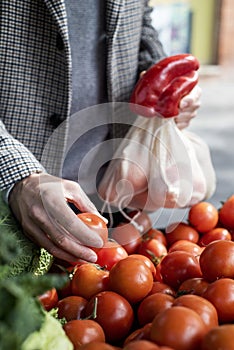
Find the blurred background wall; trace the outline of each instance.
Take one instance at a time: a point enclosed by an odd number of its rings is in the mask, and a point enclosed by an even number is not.
[[[231,65],[234,60],[234,47],[233,43],[234,29],[233,21],[234,15],[234,0],[151,0],[150,4],[154,7],[152,15],[154,25],[159,32],[168,54],[173,54],[184,51],[193,53],[200,61],[201,65]]]
[[[225,199],[234,193],[234,68],[234,0],[150,0],[153,7],[152,17],[153,23],[159,32],[160,38],[168,54],[173,54],[185,52],[189,52],[198,58],[201,64],[199,81],[202,89],[201,107],[196,118],[191,123],[189,129],[201,137],[208,144],[217,178],[217,184],[216,191],[209,200],[218,208]],[[167,209],[162,209],[151,216],[156,227],[166,227],[168,223],[183,220],[187,217],[188,209],[171,210]]]

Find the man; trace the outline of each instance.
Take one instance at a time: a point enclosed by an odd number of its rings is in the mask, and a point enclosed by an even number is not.
[[[0,165],[1,172],[0,187],[9,199],[9,204],[14,214],[21,224],[26,235],[39,245],[47,249],[52,255],[71,262],[80,258],[95,262],[96,254],[86,246],[102,246],[102,240],[79,220],[67,204],[67,199],[72,202],[82,211],[99,212],[77,182],[60,178],[53,163],[64,150],[68,128],[67,120],[70,115],[90,105],[105,102],[127,102],[140,73],[165,56],[163,49],[155,31],[151,26],[150,9],[146,0],[94,0],[84,1],[60,0],[12,1],[2,0],[1,5],[1,47],[0,70],[1,82],[0,105],[1,111],[0,136],[1,146]],[[177,127],[185,127],[195,114],[199,104],[199,88],[181,102],[181,113],[177,119]],[[124,137],[124,131],[120,128],[110,126],[102,135],[103,140],[107,137]],[[48,149],[45,163],[43,157],[48,141],[57,129],[54,146]],[[100,130],[92,136],[99,142]],[[95,82],[91,86],[86,82],[95,78]],[[84,71],[89,72],[84,81]],[[91,96],[83,103],[84,96]],[[56,129],[60,125],[64,126]]]

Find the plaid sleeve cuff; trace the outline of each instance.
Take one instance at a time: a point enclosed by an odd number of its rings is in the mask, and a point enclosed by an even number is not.
[[[0,191],[6,190],[6,194],[10,192],[10,188],[17,182],[30,175],[36,172],[44,172],[45,169],[29,150],[21,143],[10,136],[6,134],[0,136],[0,150],[1,148],[0,157]]]

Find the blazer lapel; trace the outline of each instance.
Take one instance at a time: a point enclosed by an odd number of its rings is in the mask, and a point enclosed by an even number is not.
[[[44,0],[44,2],[46,5],[50,13],[58,25],[59,31],[64,41],[67,43],[69,42],[68,31],[67,24],[67,20],[66,9],[64,0]]]
[[[123,9],[124,3],[125,5],[125,0],[107,0],[106,3],[106,27],[107,35],[109,38],[113,38],[116,30],[117,30],[119,21],[120,17],[121,19],[121,14]]]
[[[109,101],[115,101],[115,85],[118,79],[118,75],[115,68],[116,57],[117,53],[115,48],[117,37],[117,33],[120,23],[121,16],[123,12],[126,0],[106,0],[106,23],[107,45],[107,79],[108,93]]]

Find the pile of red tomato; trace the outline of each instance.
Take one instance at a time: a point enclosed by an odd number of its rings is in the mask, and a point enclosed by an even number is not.
[[[111,239],[105,242],[104,247],[96,250],[98,258],[97,263],[80,263],[68,268],[71,276],[70,283],[61,290],[51,290],[38,297],[46,310],[57,307],[58,317],[66,320],[63,327],[65,332],[73,344],[75,350],[111,350],[115,349],[134,350],[214,350],[234,350],[234,234],[234,194],[216,209],[211,203],[203,201],[190,208],[187,222],[176,223],[166,228],[164,232],[151,227],[149,216],[145,213],[131,213],[132,221],[123,223],[111,231]]]

